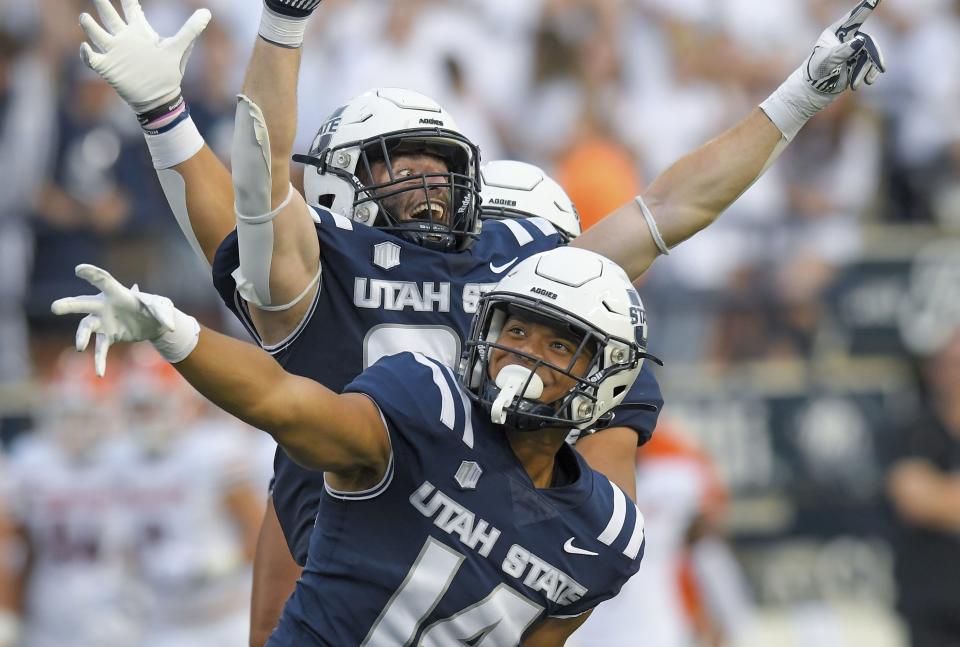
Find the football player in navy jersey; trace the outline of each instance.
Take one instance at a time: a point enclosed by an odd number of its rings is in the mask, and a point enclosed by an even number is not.
[[[638,569],[643,550],[643,517],[618,487],[590,467],[564,440],[571,428],[588,428],[624,397],[646,357],[647,326],[643,306],[623,270],[607,259],[584,249],[560,248],[518,262],[479,302],[457,376],[449,366],[420,354],[407,352],[381,358],[337,394],[317,382],[287,372],[264,350],[203,328],[165,298],[126,288],[102,269],[82,264],[76,272],[102,293],[58,300],[51,307],[56,314],[84,313],[75,341],[80,352],[96,332],[98,353],[112,342],[148,340],[203,394],[225,410],[272,435],[294,461],[325,473],[325,488],[304,572],[268,645],[450,645],[469,640],[473,646],[561,646],[596,605],[612,597]]]
[[[275,80],[264,65],[252,65],[238,103],[232,163],[236,231],[226,233],[212,259],[215,284],[225,302],[247,326],[253,337],[290,371],[315,379],[337,391],[381,356],[414,349],[454,366],[478,299],[518,260],[563,243],[555,228],[543,219],[503,220],[477,232],[479,162],[477,148],[459,132],[452,118],[430,98],[404,89],[382,89],[362,95],[334,112],[318,131],[309,154],[300,158],[309,164],[304,178],[305,199],[290,187],[288,160],[293,139],[294,119],[280,130],[272,127],[286,94],[263,93]],[[322,474],[301,469],[280,450],[275,457],[275,477],[255,559],[251,643],[257,646],[272,628],[304,562],[322,490]],[[583,442],[581,452],[604,467],[632,492],[635,446],[651,432],[660,404],[658,387],[648,370],[643,381],[653,387],[652,417],[634,430],[618,427]],[[147,25],[135,1],[124,3],[128,25],[114,36],[128,46]],[[179,171],[204,162],[205,148],[175,172],[160,169],[159,175],[169,196],[184,188]],[[216,188],[200,197],[186,174],[188,197],[213,203],[222,195]],[[210,219],[196,231],[195,246],[208,254]],[[176,126],[149,139],[157,163],[157,143],[182,127]],[[205,181],[218,183],[215,171]],[[172,198],[175,213],[184,212]],[[201,203],[200,214],[211,211]]]

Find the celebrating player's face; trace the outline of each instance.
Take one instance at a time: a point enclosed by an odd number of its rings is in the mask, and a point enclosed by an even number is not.
[[[505,323],[496,343],[507,348],[528,354],[565,370],[581,378],[585,375],[593,355],[589,350],[576,354],[581,342],[569,331],[529,320],[517,315],[511,315]],[[573,378],[541,364],[535,371],[544,384],[543,394],[539,399],[543,402],[552,402],[564,396],[575,385]],[[515,363],[532,368],[535,361],[499,348],[492,348],[489,366],[491,377],[495,377],[504,366]]]
[[[381,199],[381,204],[391,214],[400,220],[419,220],[450,225],[451,204],[447,162],[437,157],[427,154],[401,154],[391,158],[391,170],[382,160],[371,165],[373,185],[378,185],[408,177],[412,178],[407,182],[401,182],[377,192],[387,195]]]

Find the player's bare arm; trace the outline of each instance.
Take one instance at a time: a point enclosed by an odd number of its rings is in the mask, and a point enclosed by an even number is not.
[[[167,169],[156,169],[166,197],[182,228],[187,222],[196,240],[201,254],[208,264],[212,264],[217,248],[235,226],[232,208],[233,202],[233,191],[229,172],[220,160],[205,143],[197,153],[185,161]]]
[[[872,84],[884,70],[883,56],[873,39],[859,29],[881,0],[861,0],[854,8],[822,33],[811,54],[770,97],[738,124],[675,163],[653,181],[642,195],[611,214],[572,243],[602,253],[621,265],[633,279],[642,274],[658,256],[708,226],[762,175],[796,135],[808,119],[827,106],[848,88],[856,90],[864,84]]]
[[[238,285],[241,295],[252,305],[251,314],[261,338],[269,344],[286,337],[304,318],[318,289],[320,266],[320,250],[312,219],[304,198],[291,186],[289,161],[296,132],[296,91],[301,55],[300,48],[283,47],[259,37],[247,71],[242,93],[238,97],[232,158],[232,168],[240,262]]]
[[[582,437],[577,441],[576,449],[587,461],[593,469],[601,473],[623,490],[632,500],[636,500],[636,465],[637,431],[628,427],[610,427],[599,432]]]
[[[522,641],[522,647],[563,647],[568,639],[589,617],[592,612],[587,612],[573,618],[564,619],[554,618],[547,618],[536,626]]]
[[[337,487],[349,491],[378,481],[386,470],[390,453],[390,442],[376,406],[365,396],[354,394],[337,394],[314,381],[287,373],[268,353],[254,346],[201,327],[194,319],[176,309],[168,299],[124,287],[105,271],[90,265],[79,265],[76,274],[102,291],[99,295],[60,299],[51,306],[55,314],[87,314],[78,327],[76,339],[77,350],[85,350],[91,335],[96,335],[95,363],[98,374],[104,375],[107,351],[115,341],[151,341],[158,350],[197,390],[214,404],[247,423],[270,434],[292,458],[307,468],[327,471]]]
[[[662,251],[646,217],[653,217],[665,251],[708,226],[760,176],[766,162],[782,139],[781,133],[759,109],[755,109],[745,120],[695,151],[677,161],[653,180],[641,197],[648,214],[644,214],[639,202],[631,201],[610,214],[575,240],[572,244],[600,252],[619,263],[633,280],[642,275]]]
[[[256,546],[253,568],[253,588],[251,598],[251,610],[249,643],[250,647],[262,647],[268,639],[281,615],[284,604],[293,592],[302,570],[293,558],[285,540],[272,497],[267,500],[267,509],[264,513]]]
[[[81,59],[106,81],[131,108],[138,117],[162,187],[175,218],[193,250],[209,263],[221,241],[234,227],[232,188],[228,171],[204,143],[189,114],[189,108],[181,93],[182,77],[195,41],[209,22],[211,15],[207,9],[198,9],[176,34],[170,37],[161,37],[150,26],[137,0],[121,0],[121,13],[107,0],[93,0],[100,21],[85,12],[79,18],[88,39],[81,47]]]
[[[85,13],[80,19],[89,41],[80,49],[83,60],[117,90],[138,115],[166,198],[189,243],[197,254],[210,263],[220,243],[236,225],[244,249],[241,288],[248,301],[263,308],[254,314],[266,342],[285,335],[304,315],[319,278],[319,255],[309,213],[301,196],[289,186],[289,161],[296,124],[296,79],[299,68],[299,49],[284,41],[286,23],[265,8],[265,32],[282,42],[258,40],[239,102],[233,154],[234,180],[205,144],[193,124],[179,88],[192,45],[211,17],[208,10],[198,10],[175,36],[161,39],[148,23],[137,0],[122,0],[122,17],[107,0],[94,0],[101,23]]]
[[[318,289],[321,269],[319,244],[314,231],[314,224],[305,200],[290,184],[289,162],[296,133],[296,93],[301,57],[301,47],[307,20],[320,1],[265,0],[259,32],[237,107],[233,148],[231,157],[240,263],[237,284],[238,291],[252,307],[251,316],[262,340],[268,344],[280,341],[289,335],[305,317]]]
[[[268,353],[254,346],[202,327],[195,350],[174,366],[197,390],[214,404],[249,424],[270,434],[294,460],[306,467],[353,479],[357,473],[375,483],[382,477],[389,458],[389,444],[385,429],[374,404],[365,396],[354,394],[337,394],[312,380],[287,373]]]

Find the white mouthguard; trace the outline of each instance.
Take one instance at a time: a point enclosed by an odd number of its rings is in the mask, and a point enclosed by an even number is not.
[[[503,409],[512,403],[523,385],[529,381],[523,393],[520,397],[532,399],[539,398],[542,394],[544,386],[542,380],[528,369],[519,365],[509,365],[502,368],[497,375],[495,382],[501,390],[491,408],[491,421],[497,424],[503,424],[506,420],[506,414]]]

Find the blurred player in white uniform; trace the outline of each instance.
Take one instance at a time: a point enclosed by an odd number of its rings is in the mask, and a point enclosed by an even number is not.
[[[662,422],[650,441],[639,449],[636,486],[637,506],[645,516],[646,552],[638,576],[627,582],[618,596],[597,608],[571,642],[574,647],[634,647],[638,645],[661,647],[692,647],[696,645],[728,644],[748,623],[752,607],[742,576],[726,545],[714,532],[724,507],[726,495],[707,457],[677,431]]]
[[[142,647],[232,647],[246,643],[249,625],[250,567],[265,500],[254,491],[255,470],[249,458],[256,449],[249,447],[247,430],[227,417],[204,418],[203,404],[174,370],[149,349],[138,349],[129,360],[121,389],[125,433],[113,449],[127,503],[126,509],[139,581],[144,585],[146,601]]]
[[[138,598],[131,589],[130,564],[122,521],[123,491],[117,487],[117,474],[106,450],[117,418],[108,383],[99,380],[77,357],[62,363],[59,377],[47,388],[39,417],[41,428],[16,442],[7,463],[7,505],[6,536],[0,538],[5,547],[0,573],[0,604],[6,604],[8,628],[12,617],[18,616],[20,641],[10,638],[8,643],[28,647],[127,647],[138,643]]]

